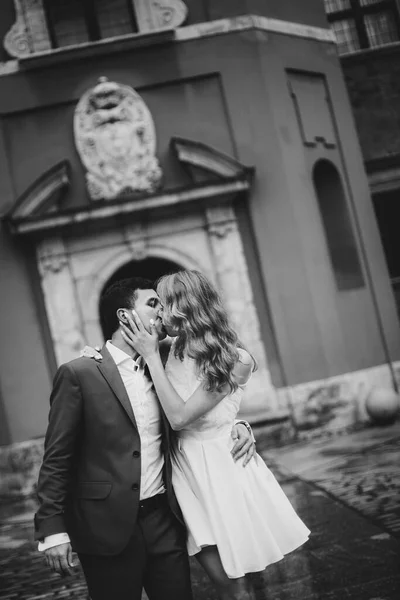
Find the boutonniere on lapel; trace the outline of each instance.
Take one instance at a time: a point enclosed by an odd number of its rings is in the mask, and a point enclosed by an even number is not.
[[[103,358],[100,352],[100,347],[96,347],[94,348],[90,346],[86,345],[80,353],[80,357],[92,358],[97,361],[101,362]]]

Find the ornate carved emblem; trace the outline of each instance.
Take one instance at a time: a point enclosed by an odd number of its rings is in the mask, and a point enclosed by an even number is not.
[[[89,196],[94,200],[115,198],[125,193],[138,192],[154,192],[161,184],[162,172],[155,154],[156,146],[156,135],[152,117],[145,103],[136,91],[128,86],[109,81],[103,76],[96,86],[85,93],[80,100],[75,110],[74,125],[75,143],[82,162],[88,171],[86,175]]]

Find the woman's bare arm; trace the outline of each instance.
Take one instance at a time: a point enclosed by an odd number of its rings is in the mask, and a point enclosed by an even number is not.
[[[170,382],[164,370],[163,363],[160,356],[157,333],[153,325],[150,334],[145,328],[135,312],[135,320],[129,318],[130,328],[121,322],[121,331],[125,341],[135,349],[146,361],[160,402],[172,428],[176,430],[182,429],[216,406],[229,392],[228,384],[220,391],[211,392],[205,390],[201,383],[193,394],[185,402],[178,394]],[[239,385],[248,376],[249,370],[249,358],[248,352],[240,350],[240,359],[234,368],[233,375],[238,378]]]

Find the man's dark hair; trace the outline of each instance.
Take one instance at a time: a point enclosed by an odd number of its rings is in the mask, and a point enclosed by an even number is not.
[[[100,320],[104,335],[106,340],[111,338],[119,326],[118,318],[116,313],[119,308],[134,309],[138,294],[138,290],[154,289],[154,283],[150,280],[139,277],[133,277],[120,280],[115,282],[105,289],[101,295],[99,304]]]

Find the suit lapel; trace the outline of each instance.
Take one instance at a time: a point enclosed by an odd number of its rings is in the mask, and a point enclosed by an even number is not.
[[[101,353],[103,358],[101,362],[97,363],[97,367],[115,395],[125,410],[133,425],[137,430],[137,426],[133,410],[123,382],[117,367],[106,346],[103,346]]]

